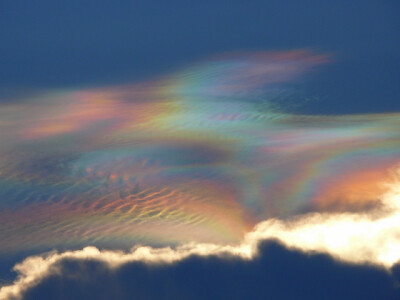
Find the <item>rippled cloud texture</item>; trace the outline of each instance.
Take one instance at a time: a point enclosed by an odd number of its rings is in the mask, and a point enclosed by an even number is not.
[[[71,250],[63,253],[29,258],[15,268],[21,275],[14,283],[1,289],[0,298],[18,297],[56,271],[54,266],[65,259],[93,259],[106,263],[111,269],[134,261],[172,263],[194,255],[229,255],[245,259],[257,257],[259,241],[272,238],[280,240],[284,245],[307,252],[316,251],[327,253],[340,260],[352,263],[367,263],[389,269],[400,259],[399,183],[396,169],[400,161],[400,114],[329,116],[304,115],[289,113],[287,99],[296,99],[296,85],[309,76],[313,70],[330,61],[330,57],[303,50],[283,52],[239,53],[217,57],[164,77],[137,84],[73,91],[51,91],[0,103],[0,252],[6,254],[30,251]],[[96,248],[127,250],[138,243],[154,247],[174,247],[166,248],[139,247],[129,252],[102,251]]]

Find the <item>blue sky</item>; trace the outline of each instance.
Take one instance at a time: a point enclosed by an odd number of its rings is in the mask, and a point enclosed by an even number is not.
[[[216,54],[233,51],[309,48],[332,53],[337,62],[323,72],[320,79],[311,89],[323,103],[317,106],[320,113],[342,113],[388,111],[400,108],[398,102],[393,99],[399,96],[400,60],[400,22],[398,17],[398,1],[285,1],[70,1],[61,3],[57,1],[41,1],[37,3],[29,1],[1,1],[0,39],[2,67],[0,71],[0,87],[8,90],[12,87],[68,87],[102,85],[140,80],[170,71],[197,60]]]

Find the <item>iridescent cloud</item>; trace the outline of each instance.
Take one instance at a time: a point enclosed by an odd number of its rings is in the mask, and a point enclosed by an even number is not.
[[[215,58],[153,81],[109,88],[72,91],[54,91],[0,104],[0,200],[0,252],[5,253],[26,250],[72,249],[90,245],[101,247],[128,249],[137,242],[155,246],[174,245],[187,242],[237,243],[259,222],[271,218],[287,219],[308,212],[349,212],[368,211],[381,205],[380,197],[386,190],[381,183],[386,181],[390,169],[400,161],[400,114],[338,116],[334,117],[297,115],[285,112],[285,103],[279,101],[281,95],[290,89],[314,68],[329,61],[329,57],[302,50],[298,51],[263,53],[239,53]]]

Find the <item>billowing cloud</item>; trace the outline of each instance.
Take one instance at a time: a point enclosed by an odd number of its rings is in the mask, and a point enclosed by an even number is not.
[[[349,265],[334,261],[329,256],[304,254],[293,250],[288,250],[274,242],[262,243],[258,250],[259,254],[251,260],[245,260],[232,256],[191,256],[171,264],[148,264],[136,261],[126,263],[117,268],[112,268],[101,260],[65,258],[52,266],[53,271],[37,285],[24,292],[22,297],[27,300],[34,299],[148,299],[293,299],[299,298],[316,299],[398,299],[400,291],[395,281],[399,279],[395,269],[391,274],[382,269],[365,265]]]

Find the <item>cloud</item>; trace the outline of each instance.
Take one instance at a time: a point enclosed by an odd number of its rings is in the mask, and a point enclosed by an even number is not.
[[[276,219],[268,220],[260,223],[237,245],[226,245],[207,243],[189,243],[173,249],[169,247],[157,248],[142,246],[135,247],[129,252],[101,250],[94,247],[86,247],[82,250],[59,253],[54,252],[43,256],[35,256],[29,257],[13,268],[19,275],[12,285],[2,287],[0,291],[0,299],[19,299],[26,292],[51,276],[63,273],[63,267],[66,261],[94,261],[113,272],[126,265],[139,262],[145,264],[147,268],[179,264],[192,256],[201,257],[210,257],[223,260],[228,258],[240,260],[242,265],[246,261],[251,264],[260,257],[259,245],[262,241],[273,239],[280,241],[284,246],[306,253],[326,253],[341,261],[353,264],[365,264],[374,265],[384,270],[390,270],[400,259],[400,185],[398,180],[400,171],[396,171],[394,175],[393,182],[388,184],[389,190],[381,199],[382,205],[378,208],[362,214],[358,213],[317,213],[300,216],[295,219],[285,221]]]
[[[286,219],[305,212],[324,212],[365,211],[379,205],[378,197],[383,193],[379,182],[386,179],[386,170],[400,161],[400,114],[329,116],[301,115],[288,113],[284,94],[291,94],[311,71],[329,61],[329,57],[305,50],[270,52],[247,52],[222,56],[193,65],[164,77],[135,84],[92,89],[48,91],[30,94],[21,93],[22,99],[4,102],[0,106],[0,238],[0,252],[11,253],[22,251],[39,253],[53,249],[79,249],[89,245],[98,247],[129,250],[132,245],[139,243],[154,246],[172,246],[193,241],[201,243],[240,243],[245,234],[261,221],[273,218]]]
[[[301,299],[394,299],[399,296],[399,290],[396,286],[395,278],[382,269],[371,266],[350,265],[337,262],[327,255],[310,255],[287,249],[275,242],[268,242],[258,245],[258,255],[249,260],[235,256],[207,255],[192,255],[173,263],[147,263],[132,260],[116,268],[96,256],[99,252],[93,249],[87,249],[79,253],[86,258],[66,257],[51,264],[47,276],[36,285],[22,292],[23,299],[171,299]],[[108,261],[113,259],[108,255]]]
[[[399,172],[394,172],[393,183],[388,185],[389,190],[381,199],[381,207],[366,213],[316,213],[302,216],[293,221],[268,220],[257,225],[254,231],[248,234],[247,239],[252,240],[260,240],[270,238],[277,238],[287,246],[296,248],[306,252],[315,251],[328,253],[341,260],[353,263],[371,263],[389,268],[400,260],[400,191]]]

